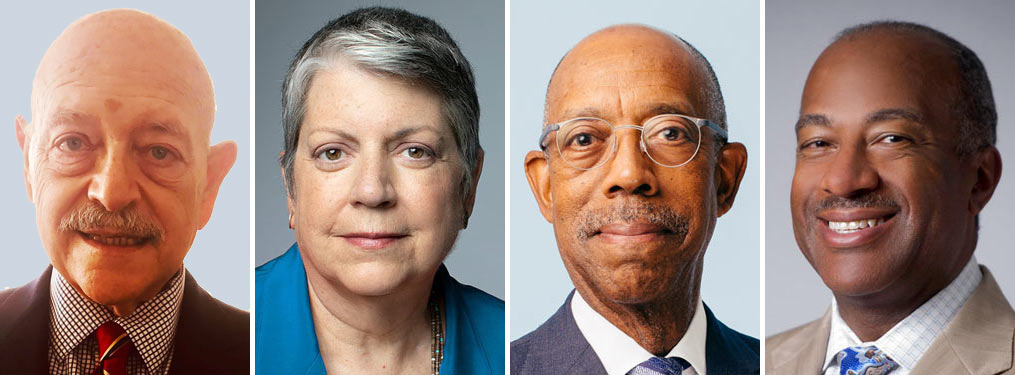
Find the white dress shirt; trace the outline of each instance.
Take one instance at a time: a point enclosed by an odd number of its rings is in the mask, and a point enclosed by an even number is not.
[[[654,355],[643,348],[632,338],[626,334],[589,306],[577,291],[571,301],[572,312],[577,326],[603,365],[608,375],[624,375],[631,370]],[[690,363],[691,367],[683,371],[681,375],[706,375],[706,355],[705,350],[707,330],[706,319],[703,304],[699,298],[694,314],[686,332],[679,342],[670,351],[665,357],[680,357]]]
[[[971,295],[982,279],[982,274],[975,259],[972,257],[957,277],[947,286],[905,318],[874,342],[862,342],[843,320],[839,314],[836,303],[833,298],[830,333],[827,347],[824,375],[839,375],[840,369],[837,353],[849,346],[866,346],[873,345],[880,349],[899,365],[890,375],[908,375],[935,339],[951,321],[965,302]]]

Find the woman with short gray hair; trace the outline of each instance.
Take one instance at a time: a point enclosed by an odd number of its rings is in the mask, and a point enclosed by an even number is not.
[[[442,264],[471,214],[484,154],[478,142],[479,107],[471,67],[447,32],[434,21],[396,8],[367,8],[354,11],[327,24],[310,38],[292,61],[283,86],[284,151],[280,160],[286,187],[290,226],[296,233],[296,243],[286,253],[256,269],[256,371],[268,374],[311,373],[504,374],[504,302],[475,288],[458,283]]]

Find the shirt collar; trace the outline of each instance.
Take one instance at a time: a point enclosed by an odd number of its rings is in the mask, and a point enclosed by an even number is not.
[[[934,340],[944,329],[953,318],[981,281],[982,275],[974,256],[969,261],[957,277],[947,286],[905,318],[874,342],[862,342],[839,315],[837,304],[833,297],[830,334],[826,352],[825,370],[832,366],[838,366],[837,353],[849,346],[876,346],[907,371],[912,370]]]
[[[157,373],[166,361],[171,351],[183,295],[185,269],[181,268],[154,298],[139,305],[131,315],[124,317],[117,317],[105,307],[80,295],[59,272],[53,272],[50,281],[51,298],[50,319],[50,342],[58,358],[63,358],[105,322],[112,320],[124,328],[144,362],[150,373]]]
[[[623,375],[641,363],[655,356],[642,347],[632,338],[626,334],[589,306],[577,291],[571,301],[572,314],[579,329],[597,355],[609,375]],[[706,375],[706,358],[705,351],[707,328],[703,305],[699,297],[694,314],[686,332],[679,342],[673,347],[666,357],[679,357],[689,362],[698,375]]]

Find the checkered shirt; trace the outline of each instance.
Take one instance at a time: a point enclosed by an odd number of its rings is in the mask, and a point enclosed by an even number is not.
[[[182,266],[158,295],[138,306],[134,313],[126,317],[118,317],[105,307],[82,296],[57,272],[53,272],[50,282],[51,291],[49,363],[50,375],[91,375],[99,364],[99,347],[94,333],[99,326],[108,321],[113,321],[123,327],[135,347],[128,358],[126,366],[127,374],[164,375],[168,373],[173,350],[173,343],[184,287],[184,270]]]
[[[834,298],[830,334],[827,348],[824,375],[840,375],[839,363],[836,354],[849,346],[867,346],[874,345],[899,365],[891,374],[896,375],[908,375],[935,339],[951,321],[982,280],[982,274],[975,259],[972,257],[957,277],[947,286],[875,341],[865,343],[861,341],[840,316]]]

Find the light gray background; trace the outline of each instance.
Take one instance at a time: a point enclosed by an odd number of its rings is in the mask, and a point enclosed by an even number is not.
[[[0,23],[0,35],[4,35],[2,45],[6,56],[0,64],[0,81],[5,85],[0,93],[0,140],[0,190],[5,198],[2,204],[4,213],[0,218],[5,235],[4,249],[0,253],[0,288],[20,286],[39,277],[50,261],[42,247],[35,224],[35,209],[27,197],[23,176],[23,156],[16,142],[13,120],[19,113],[31,122],[30,97],[35,71],[46,49],[69,24],[86,14],[110,8],[135,8],[151,13],[180,29],[190,38],[212,77],[218,109],[210,141],[235,140],[239,150],[237,161],[222,184],[211,220],[197,235],[185,263],[200,285],[215,297],[238,308],[248,309],[250,264],[249,229],[249,6],[247,1],[95,1],[85,3],[68,1],[58,4],[38,1],[4,2],[0,9],[7,19]]]
[[[500,298],[504,297],[504,3],[500,1],[443,0],[437,1],[262,1],[256,1],[256,145],[256,264],[260,265],[284,252],[294,241],[294,235],[288,228],[284,191],[277,159],[282,148],[281,113],[281,84],[290,61],[305,41],[329,21],[358,8],[378,5],[399,7],[435,20],[448,30],[472,66],[476,80],[481,110],[480,139],[485,152],[485,159],[475,208],[467,229],[461,232],[453,251],[445,263],[453,276],[461,282],[475,286]]]
[[[526,152],[536,149],[542,123],[546,85],[556,64],[571,47],[588,34],[607,26],[622,23],[642,23],[675,33],[691,43],[710,61],[719,79],[727,110],[731,140],[744,143],[748,151],[748,167],[733,209],[719,220],[706,255],[701,295],[720,320],[737,330],[756,337],[759,333],[760,315],[759,177],[760,89],[759,5],[757,1],[659,1],[619,2],[606,0],[549,2],[529,0],[512,0],[511,5],[511,146],[510,160],[511,252],[510,335],[512,341],[536,328],[558,309],[573,286],[560,259],[551,225],[541,216],[524,174],[523,162]]]
[[[831,303],[831,294],[799,251],[792,232],[789,195],[795,159],[795,136],[793,125],[798,118],[800,99],[805,79],[814,60],[840,30],[855,24],[882,19],[897,19],[925,24],[949,35],[971,48],[983,61],[991,81],[998,114],[998,144],[1005,166],[998,189],[981,215],[979,243],[975,255],[980,263],[989,266],[1010,302],[1015,296],[1015,276],[1010,269],[1015,262],[1012,250],[1010,225],[1015,204],[1015,133],[1012,122],[1015,114],[1015,43],[1011,40],[1015,32],[1015,2],[1004,0],[961,2],[943,0],[927,1],[798,1],[768,0],[766,8],[766,295],[765,335],[772,335],[820,317]]]

